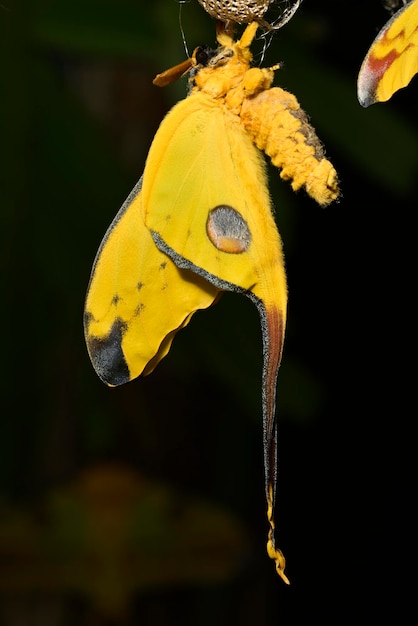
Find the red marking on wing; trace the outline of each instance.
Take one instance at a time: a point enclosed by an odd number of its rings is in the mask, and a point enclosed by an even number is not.
[[[367,68],[371,73],[373,77],[373,81],[372,83],[375,87],[381,79],[385,72],[400,55],[397,51],[392,49],[388,54],[381,58],[377,58],[372,54],[368,57],[367,64]]]

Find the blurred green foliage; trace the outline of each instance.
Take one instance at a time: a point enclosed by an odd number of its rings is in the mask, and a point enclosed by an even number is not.
[[[356,76],[365,52],[387,16],[380,1],[346,3],[306,0],[291,22],[273,37],[262,62],[267,65],[285,61],[275,80],[298,96],[341,176],[342,200],[324,211],[301,194],[296,196],[271,168],[271,190],[286,254],[289,283],[289,322],[278,396],[280,459],[278,541],[289,561],[288,573],[297,590],[282,588],[264,551],[265,532],[261,432],[261,340],[256,310],[243,297],[226,295],[209,311],[196,315],[189,327],[177,336],[169,355],[151,376],[119,389],[108,389],[95,377],[85,349],[82,326],[83,302],[92,262],[105,230],[142,171],[150,142],[165,112],[187,91],[184,79],[162,91],[152,86],[153,76],[186,58],[179,22],[179,3],[174,0],[4,0],[0,7],[0,169],[2,317],[0,456],[0,497],[5,505],[30,508],[41,495],[96,463],[109,460],[211,499],[240,517],[256,544],[253,555],[232,582],[197,591],[193,586],[174,591],[157,582],[130,607],[133,623],[168,624],[210,623],[271,624],[280,616],[291,625],[316,613],[322,623],[335,623],[320,582],[323,575],[345,605],[351,584],[345,568],[352,540],[336,527],[358,523],[355,512],[363,485],[367,454],[365,441],[375,437],[376,400],[382,392],[369,373],[384,370],[395,300],[406,308],[405,294],[393,276],[409,263],[408,216],[416,201],[418,158],[415,106],[417,92],[415,83],[388,103],[363,110],[356,100]],[[215,24],[194,0],[182,4],[181,21],[189,51],[201,43],[215,44]],[[58,624],[71,623],[70,608]],[[76,623],[83,623],[86,613],[80,610]],[[355,27],[355,34],[344,28],[345,21]]]

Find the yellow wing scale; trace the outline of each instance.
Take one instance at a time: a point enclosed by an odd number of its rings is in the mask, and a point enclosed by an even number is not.
[[[210,306],[223,291],[234,291],[248,296],[259,309],[263,346],[262,397],[265,485],[269,531],[267,549],[281,577],[287,582],[284,556],[276,547],[274,514],[277,465],[276,383],[282,353],[286,316],[287,290],[281,241],[273,216],[261,148],[295,189],[303,188],[320,204],[325,206],[338,197],[339,191],[335,170],[325,156],[316,134],[293,95],[271,86],[275,69],[252,68],[250,47],[258,26],[252,22],[237,43],[224,31],[217,34],[221,48],[203,64],[193,59],[189,97],[177,104],[163,120],[151,146],[142,178],[125,203],[106,234],[93,267],[85,308],[85,334],[91,360],[100,378],[110,385],[122,384],[142,374],[148,374],[167,353],[176,332],[186,325],[195,311]]]
[[[396,91],[407,86],[418,70],[418,0],[412,0],[393,15],[380,31],[371,46],[361,66],[357,83],[358,100],[362,106],[367,107],[374,103],[388,101]]]

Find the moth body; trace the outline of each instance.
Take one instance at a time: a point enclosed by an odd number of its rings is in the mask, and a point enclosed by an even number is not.
[[[221,40],[223,44],[222,53],[213,57],[206,67],[198,69],[194,74],[191,95],[200,92],[205,93],[238,117],[246,132],[256,146],[271,158],[273,164],[280,169],[282,179],[291,181],[292,188],[296,191],[302,188],[322,206],[326,206],[339,197],[338,177],[333,165],[325,156],[323,147],[314,128],[294,95],[279,87],[271,87],[274,77],[274,71],[278,66],[271,68],[263,68],[251,67],[252,56],[244,37],[236,43],[224,36]],[[247,29],[257,28],[251,24]],[[225,51],[232,52],[226,57]]]

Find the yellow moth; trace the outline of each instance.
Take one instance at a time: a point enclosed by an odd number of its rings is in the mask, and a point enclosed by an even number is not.
[[[357,83],[358,100],[362,106],[366,107],[377,102],[384,102],[390,99],[395,92],[407,86],[418,70],[418,0],[413,0],[399,9],[388,21],[378,33],[361,65]]]
[[[324,155],[320,142],[294,96],[278,87],[271,87],[275,68],[263,69],[252,67],[250,47],[258,26],[255,22],[248,25],[237,43],[222,28],[218,33],[219,49],[211,52],[206,49],[196,50],[191,61],[189,97],[175,105],[162,122],[151,145],[143,175],[125,202],[104,237],[93,266],[85,304],[85,336],[90,358],[99,377],[110,386],[123,384],[141,375],[149,374],[168,352],[175,333],[186,325],[195,311],[209,307],[223,291],[237,292],[249,297],[258,309],[261,321],[263,348],[262,396],[265,486],[269,526],[268,551],[281,577],[287,582],[284,557],[276,546],[274,512],[277,465],[275,404],[277,375],[282,353],[286,316],[287,289],[281,241],[272,212],[262,151],[268,154],[284,180],[289,180],[294,190],[303,188],[323,207],[339,196],[336,172]],[[169,70],[156,78],[164,83],[171,79]],[[174,76],[184,69],[176,66]]]

